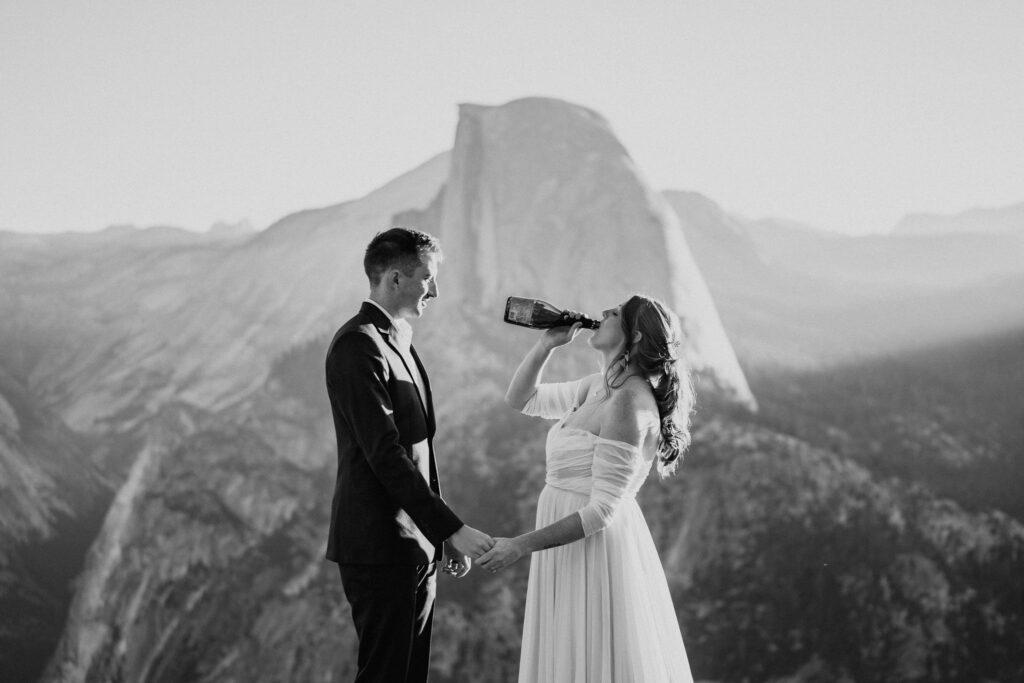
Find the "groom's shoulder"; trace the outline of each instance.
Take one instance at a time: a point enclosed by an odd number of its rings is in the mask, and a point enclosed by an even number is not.
[[[373,326],[371,318],[361,311],[354,315],[339,328],[335,336],[338,337],[348,334],[369,334],[370,330]]]
[[[363,313],[357,313],[337,330],[329,346],[327,355],[329,360],[332,356],[347,355],[360,352],[374,352],[379,346],[378,341],[380,336],[373,321]]]

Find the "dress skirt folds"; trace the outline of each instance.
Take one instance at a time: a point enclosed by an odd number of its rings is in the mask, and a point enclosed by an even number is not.
[[[650,471],[652,461],[645,460],[637,448],[564,425],[564,417],[574,404],[579,382],[542,385],[523,412],[540,417],[562,417],[549,433],[546,448],[547,482],[539,497],[536,524],[538,529],[574,513],[580,513],[587,536],[579,541],[532,554],[525,611],[519,683],[691,683],[692,678],[675,611],[657,550],[635,496]]]

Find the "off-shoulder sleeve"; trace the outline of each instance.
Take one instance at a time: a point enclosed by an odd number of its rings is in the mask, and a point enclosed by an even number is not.
[[[625,499],[634,473],[642,458],[639,448],[627,443],[597,437],[592,472],[592,489],[589,502],[579,512],[585,536],[590,536],[608,526],[612,521],[617,510]]]
[[[529,416],[550,419],[559,419],[567,413],[575,402],[582,379],[568,382],[539,384],[537,390],[522,409],[522,413]]]

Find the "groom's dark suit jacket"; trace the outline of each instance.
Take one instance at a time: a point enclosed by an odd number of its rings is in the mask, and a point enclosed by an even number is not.
[[[463,525],[441,498],[432,440],[436,428],[427,374],[413,348],[409,353],[424,383],[424,395],[416,388],[409,363],[389,335],[390,322],[385,314],[373,304],[364,302],[358,314],[339,328],[329,348],[326,361],[326,380],[337,437],[338,465],[326,558],[342,564],[424,564],[440,559],[442,542]]]

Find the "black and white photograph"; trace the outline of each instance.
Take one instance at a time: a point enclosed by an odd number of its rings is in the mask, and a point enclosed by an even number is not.
[[[0,679],[2,683],[1018,683],[1024,676],[1024,6],[1015,0],[654,0],[650,2],[441,0],[162,1],[0,0]]]

